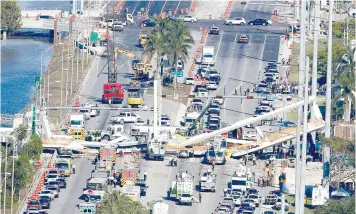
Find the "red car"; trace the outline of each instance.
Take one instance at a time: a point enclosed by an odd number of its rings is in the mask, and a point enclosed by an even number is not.
[[[27,209],[32,208],[38,208],[36,209],[41,210],[41,205],[40,201],[36,200],[32,200],[29,202],[28,203]]]

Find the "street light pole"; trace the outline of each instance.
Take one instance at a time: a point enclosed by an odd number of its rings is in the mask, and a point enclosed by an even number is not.
[[[306,152],[307,143],[308,123],[308,100],[309,96],[308,92],[309,74],[309,58],[307,55],[306,60],[306,70],[305,75],[304,102],[303,123],[303,137],[301,165],[301,169],[300,188],[300,214],[304,214],[304,207],[305,185],[306,173],[305,175],[306,169],[306,156],[307,150]]]
[[[295,179],[296,179],[295,195],[296,213],[301,213],[300,207],[301,199],[301,193],[304,197],[304,193],[300,192],[301,174],[301,164],[303,164],[300,159],[301,155],[300,146],[301,128],[300,128],[302,120],[303,111],[302,106],[298,106],[298,115],[296,133],[296,175]],[[300,21],[301,19],[300,34],[300,45],[299,68],[299,77],[298,81],[299,85],[298,90],[298,99],[301,99],[303,96],[303,83],[304,79],[303,78],[305,74],[305,50],[306,30],[305,26],[306,18],[306,2],[303,0],[301,2],[301,16]]]
[[[333,0],[329,0],[329,21],[328,40],[328,59],[327,63],[326,92],[326,105],[325,124],[325,136],[326,138],[330,138],[331,134],[331,107],[331,82],[332,62],[332,30],[333,10]]]
[[[3,206],[4,214],[6,214],[6,189],[7,191],[6,186],[6,182],[7,178],[6,180],[7,172],[7,158],[8,142],[5,142],[5,167],[4,171],[5,169],[4,173],[5,171],[4,176],[4,195]]]
[[[12,179],[11,192],[11,214],[13,214],[13,210],[14,198],[14,172],[15,158],[17,155],[17,139],[16,137],[14,144],[13,142],[13,146],[12,163],[12,176],[11,181]]]
[[[314,3],[314,24],[313,47],[313,56],[312,75],[312,96],[316,97],[317,93],[317,78],[318,54],[318,41],[320,32],[319,23],[319,22],[320,0],[315,0]],[[315,143],[316,136],[316,132],[311,132],[313,140]],[[314,111],[311,111],[311,117],[312,119],[315,115],[314,116]],[[313,106],[315,106],[316,102],[315,102]]]

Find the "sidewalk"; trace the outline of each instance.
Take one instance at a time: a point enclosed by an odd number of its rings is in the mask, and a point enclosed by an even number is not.
[[[88,55],[75,47],[68,44],[70,42],[66,38],[62,46],[58,45],[54,49],[54,53],[47,72],[44,72],[43,80],[44,94],[43,100],[46,106],[65,106],[72,105],[74,99],[79,87],[87,72],[88,68],[92,61],[93,57],[94,56]],[[50,110],[47,112],[50,124],[61,124],[67,111],[65,110]]]

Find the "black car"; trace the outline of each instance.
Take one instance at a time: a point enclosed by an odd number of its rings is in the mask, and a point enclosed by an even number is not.
[[[267,19],[256,19],[254,20],[249,22],[248,24],[251,25],[269,25],[269,23]]]
[[[59,183],[60,188],[66,188],[67,185],[66,180],[65,178],[61,177],[62,178],[57,178],[57,180]]]
[[[266,77],[264,81],[268,84],[274,83],[275,81],[275,79],[271,77]]]
[[[145,20],[141,22],[141,26],[146,27],[155,27],[157,23],[155,20],[147,19],[149,20]]]
[[[210,28],[209,33],[209,34],[214,35],[219,35],[219,28],[213,26],[213,27]]]
[[[194,89],[195,94],[196,93],[200,90],[198,89],[205,88],[207,87],[204,85],[196,85]]]
[[[50,209],[51,205],[50,206],[51,202],[49,198],[50,197],[41,196],[39,200],[41,204],[41,208],[44,209]]]
[[[212,76],[214,77],[209,77],[209,81],[212,81],[215,82],[218,86],[219,84],[221,80],[222,79],[218,76]]]

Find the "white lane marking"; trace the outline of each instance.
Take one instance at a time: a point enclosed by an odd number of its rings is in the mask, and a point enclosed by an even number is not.
[[[259,77],[261,77],[261,71],[263,62],[264,48],[265,50],[266,41],[266,37],[265,35],[264,42],[261,55],[261,59],[258,73],[258,77],[257,81],[259,81]]]
[[[140,0],[138,0],[136,5],[135,5],[134,9],[132,13],[133,16],[134,14],[134,13],[137,7],[140,2]]]
[[[165,0],[165,2],[162,8],[161,13],[163,13],[164,8],[167,2],[167,0]]]
[[[221,34],[220,40],[219,41],[217,51],[214,59],[216,62],[216,59],[218,55],[221,44],[223,34],[225,33],[222,31]]]
[[[177,9],[178,11],[179,6],[181,2],[181,0],[179,0],[178,4],[175,11],[177,11],[177,12],[178,13],[178,12]]]

